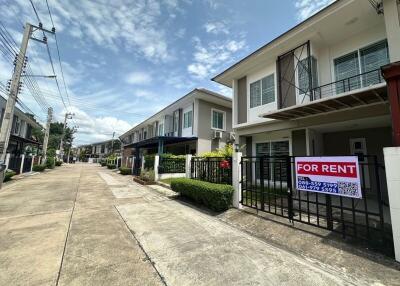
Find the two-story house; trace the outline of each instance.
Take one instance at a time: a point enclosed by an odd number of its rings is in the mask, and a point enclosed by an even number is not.
[[[10,138],[7,150],[11,157],[18,157],[23,154],[30,152],[36,153],[38,150],[41,143],[32,134],[33,128],[38,128],[42,129],[42,127],[34,118],[32,114],[25,113],[16,106],[14,112],[11,131]],[[1,125],[3,118],[6,105],[6,99],[0,96],[0,109],[1,113],[0,118],[0,125]]]
[[[110,139],[108,140],[94,143],[83,145],[81,145],[76,148],[77,156],[81,158],[82,160],[87,161],[91,158],[97,158],[101,159],[106,157],[112,153],[118,155],[120,154],[120,147],[121,145],[119,139]]]
[[[273,40],[212,79],[226,86],[233,88],[233,127],[237,135],[236,138],[247,155],[336,155],[367,154],[376,155],[383,161],[382,148],[392,144],[390,111],[386,83],[381,73],[381,67],[390,63],[392,57],[399,53],[400,42],[395,42],[399,37],[395,35],[399,30],[398,13],[384,13],[382,2],[374,7],[369,1],[344,0],[335,2],[316,14]],[[392,5],[398,7],[396,0],[383,0],[386,6]]]
[[[185,154],[200,154],[220,148],[233,139],[231,115],[232,100],[222,95],[205,89],[195,89],[150,117],[120,136],[121,141],[124,149],[123,162],[125,164],[127,158],[133,156],[138,158],[146,154],[162,153]]]

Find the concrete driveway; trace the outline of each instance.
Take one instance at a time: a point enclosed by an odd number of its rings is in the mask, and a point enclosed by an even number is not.
[[[168,191],[160,187],[153,189],[134,184],[129,176],[125,177],[94,165],[75,164],[7,184],[0,192],[0,285],[234,285],[385,285],[372,277],[358,277],[337,268],[274,246],[222,221],[213,215],[178,200]]]

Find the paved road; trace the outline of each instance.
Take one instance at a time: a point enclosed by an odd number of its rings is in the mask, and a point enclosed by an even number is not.
[[[307,259],[273,246],[235,228],[208,214],[175,199],[166,191],[160,188],[156,190],[134,184],[129,177],[121,176],[103,168],[91,165],[76,164],[29,177],[6,185],[0,192],[0,285],[232,285],[367,285],[371,284],[315,261]]]

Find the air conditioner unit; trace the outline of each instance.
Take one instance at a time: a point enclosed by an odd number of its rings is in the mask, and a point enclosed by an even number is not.
[[[214,130],[213,135],[213,139],[221,139],[222,137],[222,131]]]

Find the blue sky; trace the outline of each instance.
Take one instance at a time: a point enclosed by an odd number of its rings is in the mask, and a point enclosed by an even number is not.
[[[67,88],[66,93],[62,81],[54,39],[49,35],[49,45],[66,107],[62,103],[54,80],[37,78],[37,82],[47,103],[55,109],[55,119],[60,120],[66,110],[74,112],[76,117],[68,123],[79,126],[75,145],[109,139],[114,131],[119,135],[152,114],[196,87],[203,87],[231,96],[230,90],[209,80],[215,75],[307,17],[330,2],[329,0],[254,0],[250,1],[234,0],[219,1],[215,0],[102,0],[90,1],[84,0],[64,1],[48,0],[54,18]],[[1,20],[18,44],[22,37],[21,21],[38,24],[29,0],[0,0],[2,11],[8,15]],[[28,55],[33,74],[52,74],[46,50],[42,44],[31,41]],[[46,116],[27,88],[19,97],[38,117],[41,122]],[[33,0],[44,26],[51,29],[51,23],[44,0]],[[11,67],[4,57],[0,57],[0,81],[5,82],[11,77]]]

